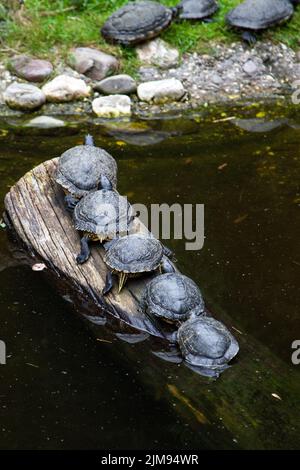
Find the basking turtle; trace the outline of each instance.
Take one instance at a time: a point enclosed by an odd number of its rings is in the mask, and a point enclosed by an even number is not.
[[[298,4],[300,0],[246,0],[229,12],[226,18],[228,24],[232,27],[242,30],[242,36],[244,40],[250,44],[254,44],[256,41],[256,37],[254,33],[268,28],[284,22],[290,19],[294,12],[293,4]]]
[[[73,216],[75,228],[83,233],[81,240],[81,251],[76,259],[78,264],[83,264],[90,256],[89,241],[100,241],[100,243],[106,240],[111,240],[115,238],[117,234],[127,234],[131,223],[134,218],[133,209],[125,197],[119,195],[116,191],[103,189],[88,194],[79,201],[75,208]]]
[[[68,210],[73,211],[80,198],[92,191],[99,189],[111,189],[116,187],[117,179],[117,164],[113,157],[103,149],[94,146],[92,135],[87,135],[85,141],[85,145],[76,146],[63,153],[59,159],[55,178],[57,183],[61,185],[66,193],[65,202]]]
[[[139,234],[132,234],[114,240],[105,246],[107,250],[104,260],[110,271],[107,273],[105,286],[103,290],[103,295],[107,294],[113,286],[113,275],[116,274],[119,278],[119,293],[125,284],[128,277],[135,277],[147,272],[155,271],[158,269],[165,272],[173,272],[175,267],[168,261],[166,257],[170,256],[170,251],[163,246],[156,238]]]
[[[168,273],[157,276],[146,286],[141,303],[141,309],[149,314],[169,322],[178,322],[187,320],[190,316],[197,316],[203,314],[205,306],[201,293],[197,285],[189,278],[181,274],[175,273]]]
[[[210,17],[218,10],[219,6],[217,0],[182,0],[178,6],[181,7],[180,18],[182,19],[195,20],[199,20],[210,21]]]
[[[142,0],[144,1],[130,2],[112,14],[106,21],[101,30],[101,34],[108,42],[117,43],[125,45],[131,45],[136,44],[157,36],[170,25],[173,19],[178,13],[178,7],[168,8],[158,2]]]
[[[205,316],[201,316],[189,320],[182,324],[178,330],[177,338],[182,355],[185,361],[190,365],[202,368],[217,369],[226,369],[229,361],[238,353],[239,349],[237,341],[223,324],[210,317]]]

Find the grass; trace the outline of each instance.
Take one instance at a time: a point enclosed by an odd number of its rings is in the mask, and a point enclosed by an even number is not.
[[[2,35],[2,41],[0,35],[0,47],[2,51],[8,50],[28,53],[41,57],[47,57],[53,60],[59,55],[65,57],[70,47],[82,45],[96,46],[107,52],[113,53],[120,57],[124,71],[130,72],[136,68],[137,62],[134,49],[108,45],[102,38],[99,32],[101,26],[109,15],[119,7],[126,4],[129,0],[26,0],[26,7],[25,12],[20,19],[15,14],[15,19],[7,17],[5,21],[0,23],[6,27],[1,29]],[[225,15],[231,8],[238,4],[241,0],[219,0],[220,6],[219,12],[215,16],[215,22],[207,24],[199,22],[178,21],[173,23],[169,29],[162,34],[162,38],[179,49],[181,53],[189,51],[195,52],[208,52],[214,43],[228,43],[239,39],[235,32],[228,29],[225,23]],[[277,41],[281,41],[293,48],[299,47],[300,11],[300,6],[289,23],[264,33],[263,37]],[[176,5],[179,0],[160,0],[164,4],[170,6]]]

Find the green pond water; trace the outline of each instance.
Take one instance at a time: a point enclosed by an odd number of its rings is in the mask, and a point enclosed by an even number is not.
[[[98,120],[68,116],[66,126],[58,129],[35,129],[22,126],[24,119],[13,117],[0,120],[0,144],[1,210],[6,192],[24,173],[43,161],[58,156],[66,149],[80,143],[87,132],[94,135],[96,145],[106,148],[117,159],[119,168],[119,191],[138,203],[205,204],[205,242],[202,251],[185,251],[185,240],[164,241],[176,253],[179,269],[198,283],[213,315],[233,328],[242,348],[234,365],[215,382],[202,378],[184,366],[166,362],[151,353],[151,341],[128,345],[101,326],[96,334],[106,341],[96,341],[91,331],[74,313],[72,306],[58,295],[41,273],[34,272],[22,263],[22,253],[9,242],[5,230],[0,231],[0,337],[7,345],[7,365],[0,365],[0,449],[125,449],[300,448],[300,366],[291,364],[292,342],[300,338],[300,252],[300,109],[274,105],[256,105],[211,111],[207,110],[184,117],[167,116],[163,119],[146,119],[138,121],[105,123]]]

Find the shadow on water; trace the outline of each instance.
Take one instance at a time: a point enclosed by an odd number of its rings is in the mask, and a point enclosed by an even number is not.
[[[295,419],[299,414],[300,368],[291,364],[292,342],[300,337],[299,295],[300,261],[299,249],[300,229],[300,111],[279,106],[259,108],[250,106],[199,114],[185,118],[116,123],[89,120],[78,123],[70,117],[67,127],[56,129],[36,129],[23,127],[17,118],[0,123],[0,155],[1,201],[11,185],[27,171],[40,162],[57,156],[68,148],[81,142],[86,131],[93,133],[97,145],[104,147],[117,158],[119,167],[119,190],[132,201],[147,204],[156,203],[205,204],[205,245],[201,251],[186,251],[184,239],[166,242],[176,253],[180,269],[198,283],[213,315],[235,329],[242,347],[237,363],[216,382],[201,378],[182,365],[166,363],[151,353],[151,341],[129,345],[110,333],[104,326],[95,327],[96,341],[76,316],[69,314],[72,307],[58,296],[39,273],[34,273],[10,255],[5,231],[0,232],[1,331],[0,338],[7,343],[7,365],[0,367],[1,448],[200,448],[299,448],[299,425]]]

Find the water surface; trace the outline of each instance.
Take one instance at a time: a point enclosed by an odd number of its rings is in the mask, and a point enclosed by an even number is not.
[[[20,118],[10,118],[0,123],[0,153],[1,201],[11,185],[27,171],[42,161],[58,156],[69,147],[81,143],[86,132],[93,133],[97,145],[104,147],[117,158],[119,169],[119,190],[132,201],[147,204],[156,203],[205,204],[205,244],[201,251],[185,251],[185,240],[172,240],[165,243],[176,252],[179,268],[198,283],[209,306],[215,316],[241,332],[236,334],[243,346],[237,363],[216,382],[204,382],[182,366],[169,364],[153,356],[149,343],[128,345],[101,329],[104,341],[96,341],[87,328],[74,314],[72,306],[59,297],[43,276],[22,265],[22,254],[12,256],[5,231],[0,231],[0,297],[1,309],[0,338],[6,342],[8,351],[7,365],[0,367],[0,448],[70,449],[81,448],[161,448],[170,449],[299,447],[299,416],[300,368],[291,363],[291,342],[300,338],[299,291],[300,265],[299,243],[300,235],[300,112],[295,108],[257,105],[198,113],[182,118],[166,118],[127,123],[106,123],[88,118],[82,122],[70,115],[65,128],[43,130],[23,127]],[[234,421],[227,404],[231,402],[236,411]]]

